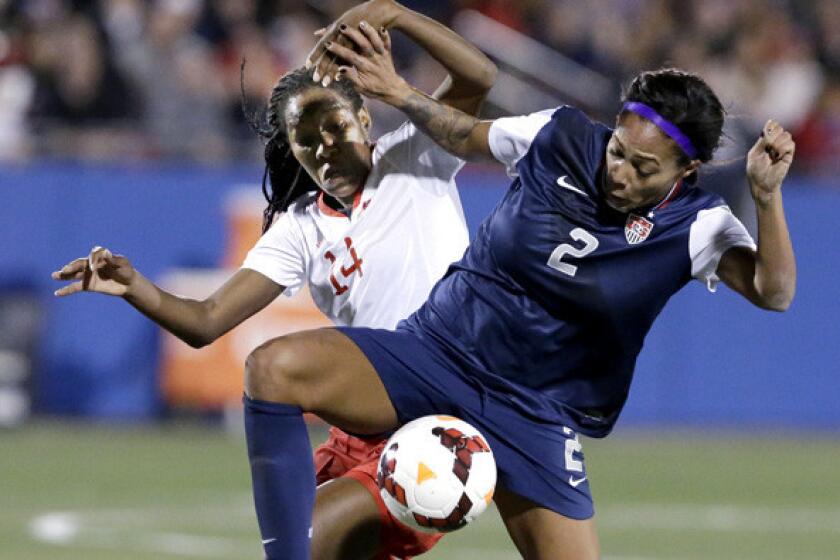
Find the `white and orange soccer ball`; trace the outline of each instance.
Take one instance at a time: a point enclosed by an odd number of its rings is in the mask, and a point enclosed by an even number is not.
[[[460,528],[472,521],[484,511],[492,499],[497,477],[495,461],[491,450],[484,437],[471,424],[450,416],[426,416],[407,423],[392,435],[386,444],[380,459],[377,476],[381,496],[392,515],[406,525],[427,532],[449,532]]]

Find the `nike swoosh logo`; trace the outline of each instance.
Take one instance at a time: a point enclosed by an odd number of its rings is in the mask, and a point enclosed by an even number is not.
[[[271,538],[269,539],[264,539],[261,541],[263,545],[269,544],[277,540],[277,538]]]
[[[570,476],[569,479],[569,484],[574,488],[575,488],[585,481],[587,477],[583,477],[578,479],[574,478],[574,476]]]
[[[589,195],[584,191],[568,182],[567,175],[563,175],[557,179],[557,184],[561,187],[570,190],[586,197]]]

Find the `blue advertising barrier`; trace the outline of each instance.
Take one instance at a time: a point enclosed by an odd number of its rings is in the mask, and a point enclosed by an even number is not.
[[[95,243],[129,256],[136,267],[153,280],[174,267],[211,267],[219,265],[225,243],[222,202],[229,191],[248,183],[256,189],[262,171],[254,167],[192,167],[180,165],[108,166],[41,162],[30,165],[0,168],[0,287],[27,285],[40,296],[46,317],[36,362],[35,404],[39,412],[124,420],[155,418],[161,411],[157,377],[159,335],[156,326],[118,298],[89,295],[58,299],[51,295],[58,285],[48,275],[72,258],[86,255]],[[782,315],[758,310],[724,287],[712,295],[696,282],[674,297],[656,322],[640,358],[631,395],[621,423],[739,427],[840,428],[840,290],[837,279],[840,268],[836,216],[840,210],[840,190],[792,179],[785,185],[785,202],[799,265],[798,292],[792,309]],[[467,169],[459,178],[464,208],[472,232],[495,205],[508,183],[501,173]]]

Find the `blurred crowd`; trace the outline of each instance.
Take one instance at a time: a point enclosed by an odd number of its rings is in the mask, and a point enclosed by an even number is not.
[[[78,157],[96,160],[182,158],[214,163],[259,157],[261,149],[242,114],[242,87],[247,108],[259,110],[280,74],[302,63],[314,42],[313,32],[357,2],[339,0],[0,0],[0,160],[26,160],[36,156]],[[464,10],[474,10],[539,41],[564,56],[603,75],[615,84],[616,98],[621,84],[638,71],[669,64],[701,73],[719,94],[730,113],[729,135],[751,137],[771,115],[796,134],[798,171],[826,175],[840,170],[840,0],[414,0],[403,3],[448,24]],[[441,74],[429,71],[429,60],[407,44],[395,44],[395,56],[400,72],[421,87]],[[610,121],[613,107],[593,107],[597,117]],[[248,60],[241,85],[240,68],[243,59]]]

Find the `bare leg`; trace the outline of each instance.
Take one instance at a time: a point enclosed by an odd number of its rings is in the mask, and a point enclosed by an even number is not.
[[[496,489],[495,500],[507,529],[517,548],[525,560],[598,560],[600,551],[594,521],[590,519],[582,521],[568,518],[538,505],[522,497],[501,488]]]
[[[347,337],[335,329],[321,329],[295,333],[266,342],[251,353],[246,363],[245,391],[248,396],[258,400],[299,406],[303,411],[316,413],[327,422],[347,431],[358,433],[381,433],[397,426],[397,416],[385,388],[375,370],[361,350]]]
[[[397,425],[397,417],[383,384],[367,358],[349,338],[333,328],[298,333],[269,341],[253,351],[246,362],[245,391],[249,398],[245,402],[246,436],[256,510],[265,554],[272,560],[311,560],[312,514],[316,501],[315,478],[310,447],[302,415],[304,411],[317,413],[328,422],[351,432],[380,433]]]
[[[368,560],[375,557],[380,543],[380,513],[377,505],[370,493],[357,480],[350,478],[338,478],[320,485],[317,491],[313,522],[312,560]]]

